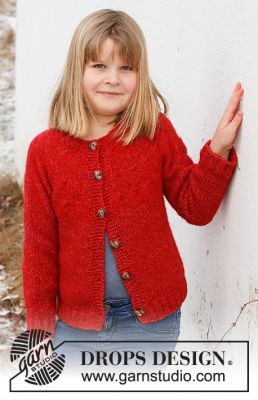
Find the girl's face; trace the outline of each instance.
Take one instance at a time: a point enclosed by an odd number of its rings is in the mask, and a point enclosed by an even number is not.
[[[85,67],[83,80],[84,82],[84,90],[97,118],[106,117],[112,117],[112,119],[125,109],[128,105],[132,97],[136,87],[137,79],[137,74],[135,70],[131,70],[127,64],[119,57],[117,49],[115,52],[113,61],[111,58],[111,52],[115,44],[113,40],[108,37],[103,43],[100,50],[100,59],[95,62],[89,61]],[[116,94],[109,94],[112,92]]]

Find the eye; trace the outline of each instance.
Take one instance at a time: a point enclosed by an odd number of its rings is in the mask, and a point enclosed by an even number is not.
[[[104,66],[104,64],[96,64],[93,66],[94,68],[100,66]],[[97,69],[99,69],[98,67]]]
[[[98,68],[99,67],[106,66],[103,64],[96,64],[92,67],[96,68],[97,67],[97,69],[101,69],[103,68]],[[121,67],[122,68],[127,68],[127,70],[131,70],[133,69],[126,65]]]
[[[125,65],[126,66],[121,67],[123,68],[126,67],[124,68],[128,68],[128,70],[132,70],[131,69],[130,67]]]

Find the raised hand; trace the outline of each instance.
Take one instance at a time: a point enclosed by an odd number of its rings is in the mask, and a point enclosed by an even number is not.
[[[212,151],[227,159],[229,152],[233,145],[236,137],[237,131],[243,119],[243,112],[238,111],[239,104],[243,94],[244,90],[241,86],[241,82],[238,82],[235,87],[223,116],[219,123],[214,135],[210,143],[210,147]]]

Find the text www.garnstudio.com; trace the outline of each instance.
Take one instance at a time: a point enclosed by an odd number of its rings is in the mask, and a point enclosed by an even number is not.
[[[225,373],[208,373],[210,372],[192,374],[188,372],[184,374],[182,370],[178,370],[172,373],[166,372],[160,370],[157,372],[132,372],[110,373],[92,373],[81,373],[82,378],[83,382],[117,382],[122,385],[124,385],[129,382],[191,382],[195,381],[200,382],[225,382]]]

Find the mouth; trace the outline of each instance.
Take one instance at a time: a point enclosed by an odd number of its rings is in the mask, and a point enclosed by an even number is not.
[[[108,96],[117,96],[121,95],[121,93],[113,92],[98,92],[98,93]]]

